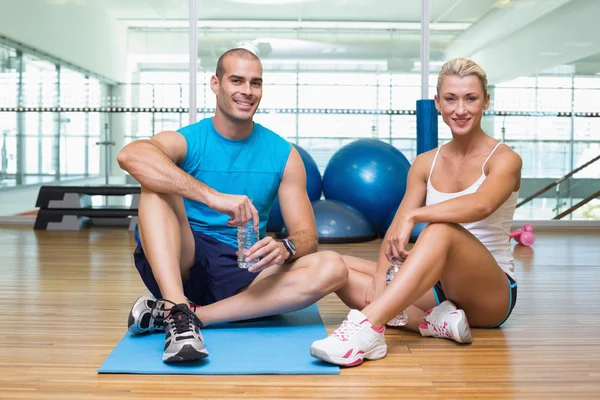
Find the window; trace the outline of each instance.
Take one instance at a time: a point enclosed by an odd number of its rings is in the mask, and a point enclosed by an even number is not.
[[[64,66],[59,61],[42,58],[24,51],[19,51],[7,46],[0,46],[0,106],[15,108],[20,105],[31,109],[23,112],[10,111],[0,113],[0,186],[28,184],[95,175],[99,174],[100,166],[99,148],[95,144],[103,134],[101,113],[95,112],[86,112],[81,108],[101,106],[107,85],[97,78],[92,78],[86,73]],[[73,110],[59,112],[51,109],[56,107],[73,108]]]

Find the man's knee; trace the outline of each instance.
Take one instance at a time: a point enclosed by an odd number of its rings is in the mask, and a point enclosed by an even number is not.
[[[145,187],[141,187],[140,200],[142,199],[146,202],[151,202],[159,201],[166,202],[170,206],[178,211],[183,205],[183,199],[179,196],[172,194],[155,192]]]
[[[332,251],[322,251],[314,254],[314,259],[309,269],[311,275],[314,275],[311,280],[316,287],[315,290],[326,294],[331,293],[346,285],[348,277],[348,270],[341,255]]]
[[[351,257],[353,256],[345,255],[341,255],[342,260],[345,264],[347,266],[351,264]]]

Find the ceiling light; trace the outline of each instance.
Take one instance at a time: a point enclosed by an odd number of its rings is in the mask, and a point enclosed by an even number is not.
[[[545,51],[541,52],[539,52],[539,55],[542,56],[546,56],[550,57],[555,56],[559,56],[563,54],[564,53],[559,52]]]
[[[325,54],[338,53],[346,53],[346,49],[344,48],[333,48],[329,47],[327,48],[323,48],[325,49],[321,50],[321,53]]]
[[[268,59],[262,60],[263,64],[301,64],[308,63],[316,65],[330,65],[334,64],[343,65],[365,65],[385,67],[387,66],[387,61],[383,60],[375,60],[353,59],[352,60],[346,59],[335,60],[325,59],[317,58],[319,59]]]
[[[253,20],[198,20],[198,28],[206,28],[245,29],[320,29],[343,30],[407,30],[420,31],[422,25],[417,22],[381,22],[337,21],[275,21]],[[188,20],[168,20],[120,19],[119,21],[131,28],[186,28],[190,25]],[[430,30],[435,31],[464,31],[472,25],[468,23],[430,23]]]
[[[591,42],[565,42],[565,45],[571,47],[579,47],[579,48],[592,46],[594,44]]]
[[[279,5],[299,3],[314,2],[319,0],[229,0],[229,1],[237,3],[241,3],[257,5]]]
[[[492,7],[495,8],[501,8],[506,7],[510,4],[511,0],[500,0],[495,3],[494,3]]]
[[[66,5],[73,4],[80,5],[84,5],[86,4],[86,0],[46,0],[47,3],[55,5]]]

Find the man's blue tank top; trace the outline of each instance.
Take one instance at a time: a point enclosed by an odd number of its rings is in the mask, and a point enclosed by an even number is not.
[[[249,197],[259,213],[260,221],[259,229],[261,238],[265,236],[267,221],[271,208],[276,197],[286,164],[292,147],[290,143],[272,131],[257,123],[248,137],[241,140],[232,140],[224,137],[216,131],[211,118],[206,118],[194,124],[182,128],[177,131],[185,137],[187,144],[187,151],[180,168],[208,186],[222,193],[245,195]],[[185,207],[192,229],[203,233],[237,248],[237,227],[229,227],[226,222],[232,217],[219,213],[200,202],[184,199]]]

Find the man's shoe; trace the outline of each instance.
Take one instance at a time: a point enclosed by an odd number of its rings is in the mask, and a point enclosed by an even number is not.
[[[203,338],[200,329],[204,326],[194,312],[185,304],[177,304],[172,307],[166,320],[167,324],[165,344],[163,356],[163,361],[166,363],[192,361],[199,360],[208,356],[209,354],[205,347]]]
[[[164,300],[157,300],[149,296],[142,296],[137,299],[130,311],[128,319],[128,330],[134,334],[141,334],[149,332],[164,332],[166,328],[165,318],[166,314],[164,310]]]

